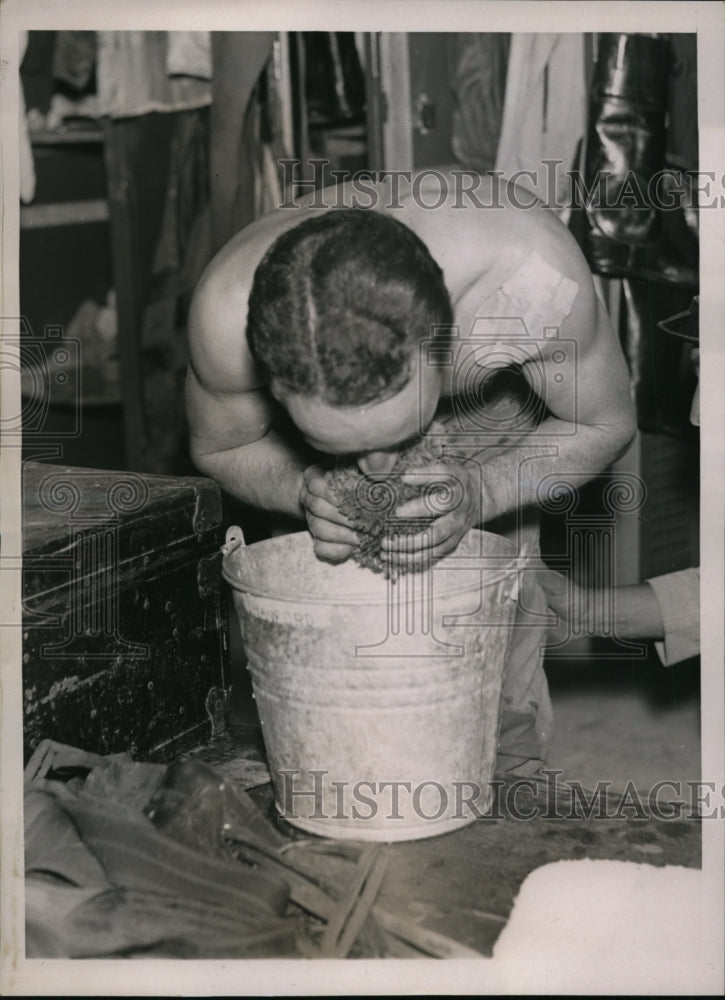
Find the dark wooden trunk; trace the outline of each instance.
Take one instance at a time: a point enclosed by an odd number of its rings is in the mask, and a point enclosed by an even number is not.
[[[137,758],[164,758],[210,735],[206,701],[212,688],[226,688],[228,675],[227,604],[220,577],[221,501],[217,484],[203,478],[175,478],[26,463],[23,474],[23,639],[24,743],[26,758],[44,737],[102,754],[129,751]]]

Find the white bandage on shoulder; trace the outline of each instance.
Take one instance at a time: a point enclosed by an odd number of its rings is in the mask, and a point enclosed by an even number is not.
[[[482,275],[466,289],[455,302],[455,317],[463,338],[484,338],[521,339],[523,320],[527,335],[536,340],[553,336],[569,314],[579,291],[579,284],[563,274],[550,264],[536,251],[529,252],[518,250],[514,253],[503,251],[508,267],[501,261],[501,272],[504,279],[500,285],[486,288],[487,276]]]
[[[535,337],[541,336],[544,328],[559,327],[569,314],[579,291],[579,283],[561,273],[544,259],[537,251],[530,252],[509,278],[493,294],[492,299],[498,295],[500,306],[506,309],[499,315],[520,317],[525,323],[529,333]]]

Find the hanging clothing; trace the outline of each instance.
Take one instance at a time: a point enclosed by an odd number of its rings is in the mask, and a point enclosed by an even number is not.
[[[84,91],[91,84],[96,62],[96,33],[92,31],[58,31],[56,35],[53,56],[53,77],[78,92]]]
[[[19,87],[19,194],[21,202],[28,204],[33,201],[35,195],[36,181],[34,162],[28,127],[23,85],[21,80]],[[19,44],[19,62],[21,65],[28,45],[28,32],[24,31],[20,33]]]
[[[698,111],[697,88],[697,36],[693,33],[670,35],[671,68],[668,80],[667,119],[667,147],[666,154],[667,162],[695,171],[698,169]]]
[[[570,200],[570,186],[566,171],[571,169],[579,142],[586,130],[586,112],[584,42],[582,34],[542,33],[514,33],[512,39],[508,62],[502,126],[495,167],[510,179],[519,171],[530,172],[513,178],[562,214]],[[558,169],[545,165],[544,160],[558,160]]]
[[[210,81],[212,74],[211,41],[210,32],[196,31],[174,31],[167,34],[166,72],[171,76],[177,76],[181,75],[195,77]]]
[[[604,33],[598,36],[589,105],[589,120],[581,173],[588,196],[579,239],[593,272],[603,275],[680,286],[692,293],[698,288],[699,227],[693,179],[685,172],[697,166],[696,51],[685,35],[659,36],[637,33]]]
[[[455,99],[452,122],[452,147],[455,158],[466,168],[484,172],[493,170],[502,126],[507,68],[511,37],[510,33],[490,32],[486,33],[459,33],[456,39],[454,53],[455,62],[451,84]]]
[[[97,33],[97,86],[100,114],[116,118],[136,116],[152,112],[165,112],[187,110],[211,104],[211,85],[208,80],[189,75],[168,75],[169,41],[174,33],[159,31],[101,31]]]

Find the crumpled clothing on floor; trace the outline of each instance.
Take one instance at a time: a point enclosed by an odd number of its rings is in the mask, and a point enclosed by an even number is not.
[[[121,755],[92,764],[85,774],[82,761],[51,770],[25,787],[26,853],[26,948],[28,957],[94,957],[155,954],[177,957],[266,956],[294,953],[295,925],[283,918],[290,894],[286,882],[235,863],[219,849],[222,825],[216,826],[222,806],[212,810],[204,800],[189,813],[197,819],[193,838],[184,827],[181,838],[157,828],[148,812],[150,803],[162,797],[169,769],[161,765],[135,763]],[[218,789],[220,782],[204,767],[206,786]]]
[[[135,762],[126,753],[103,757],[44,740],[26,768],[25,816],[26,906],[26,953],[28,958],[79,957],[314,957],[379,956],[386,953],[383,934],[369,914],[385,870],[385,852],[381,845],[337,844],[320,841],[308,849],[277,829],[247,793],[200,760],[188,759],[167,765]]]

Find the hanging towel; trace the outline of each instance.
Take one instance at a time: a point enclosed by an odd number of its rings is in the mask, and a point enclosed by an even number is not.
[[[32,202],[35,194],[36,181],[33,157],[28,128],[22,80],[19,85],[19,188],[20,200],[25,204]],[[19,41],[19,64],[22,64],[28,43],[28,31],[21,31]]]
[[[115,118],[135,116],[153,112],[169,112],[197,108],[211,103],[211,85],[208,80],[189,75],[169,75],[167,68],[169,41],[175,33],[156,31],[102,31],[97,33],[98,46],[97,85],[100,113]]]
[[[455,98],[452,122],[452,148],[456,159],[467,168],[483,172],[494,168],[501,129],[505,95],[505,85],[511,36],[502,32],[479,33],[464,32],[457,35],[455,46],[455,65],[451,87]]]
[[[570,200],[570,185],[566,172],[572,167],[578,142],[584,134],[586,125],[586,104],[583,36],[578,33],[514,33],[512,39],[508,64],[502,126],[495,167],[510,178],[520,171],[531,172],[515,177],[516,181],[534,193],[559,214],[565,214]],[[545,160],[558,160],[561,164],[555,171],[544,164]]]
[[[167,33],[167,73],[171,76],[185,75],[210,81],[212,74],[211,41],[210,32],[190,31],[176,31]]]

